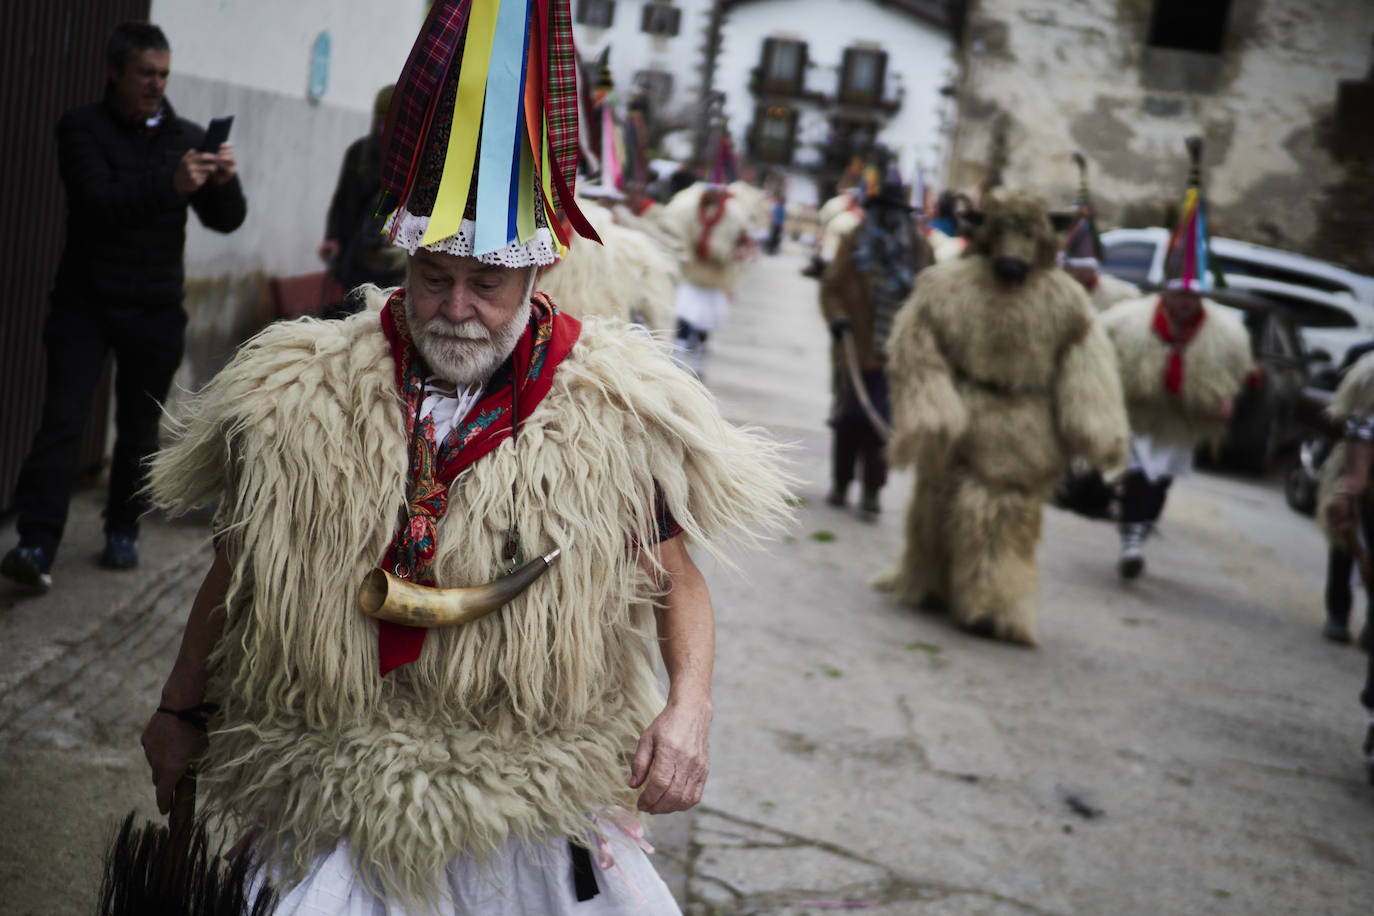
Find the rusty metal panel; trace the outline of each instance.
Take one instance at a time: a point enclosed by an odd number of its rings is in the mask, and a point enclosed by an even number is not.
[[[45,357],[42,345],[42,327],[63,240],[66,202],[57,167],[55,125],[63,110],[98,99],[105,88],[105,44],[111,30],[121,21],[148,19],[151,0],[6,0],[0,4],[0,123],[6,125],[0,136],[0,266],[6,292],[0,305],[0,513],[10,509],[15,481],[38,424],[44,389]],[[108,370],[87,428],[80,465],[88,470],[102,462],[108,413]]]

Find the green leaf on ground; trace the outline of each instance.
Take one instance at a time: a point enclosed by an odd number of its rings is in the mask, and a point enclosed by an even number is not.
[[[785,502],[789,507],[796,508],[805,508],[810,505],[810,501],[807,497],[793,496],[789,496],[785,498]]]
[[[837,540],[837,536],[832,532],[828,530],[818,530],[809,535],[810,539],[819,543],[829,543]]]
[[[1232,896],[1230,892],[1222,889],[1212,889],[1212,895],[1219,899],[1227,899]]]
[[[827,667],[824,672],[826,676],[835,679],[841,678],[845,675],[841,669],[833,667]]]
[[[931,655],[937,655],[942,652],[942,647],[936,644],[925,642],[917,641],[906,644],[906,649],[914,651],[921,651]]]
[[[786,535],[784,538],[784,544],[795,544],[797,541],[797,537],[790,535]]]

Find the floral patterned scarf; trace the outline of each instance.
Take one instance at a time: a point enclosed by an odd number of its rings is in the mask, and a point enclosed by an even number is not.
[[[381,566],[399,577],[424,586],[435,586],[433,571],[437,524],[446,511],[449,487],[460,473],[512,435],[512,414],[518,409],[517,422],[522,421],[551,389],[555,368],[570,351],[580,332],[580,321],[561,312],[541,292],[532,296],[529,328],[518,340],[514,351],[488,383],[478,401],[440,444],[435,442],[433,416],[418,419],[429,371],[413,342],[405,318],[404,289],[396,291],[381,311],[381,323],[395,362],[396,383],[403,400],[408,441],[409,486],[404,520],[387,550]],[[426,631],[383,621],[379,623],[379,649],[382,675],[419,657]]]

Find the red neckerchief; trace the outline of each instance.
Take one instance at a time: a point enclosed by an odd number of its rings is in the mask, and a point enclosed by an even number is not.
[[[519,339],[511,356],[495,374],[480,399],[436,449],[432,417],[425,417],[418,432],[415,426],[424,397],[424,384],[428,371],[413,344],[405,319],[404,290],[396,291],[381,311],[381,323],[395,363],[395,378],[406,419],[410,484],[407,495],[406,520],[394,537],[382,562],[382,568],[420,585],[435,586],[433,567],[437,523],[446,511],[449,486],[463,470],[487,454],[512,435],[511,418],[513,394],[518,406],[521,423],[551,389],[555,368],[570,351],[580,332],[580,321],[559,311],[543,293],[534,293],[528,330]],[[381,676],[419,657],[426,630],[380,621],[378,626]]]
[[[1163,299],[1161,296],[1157,303],[1152,322],[1153,330],[1160,339],[1171,347],[1163,376],[1164,387],[1174,396],[1181,396],[1184,377],[1183,349],[1188,346],[1197,334],[1206,317],[1205,309],[1200,308],[1194,318],[1185,325],[1175,329],[1164,305]]]
[[[1086,287],[1087,290],[1090,294],[1096,291],[1100,284],[1100,275],[1095,273]]]
[[[709,246],[711,233],[724,216],[727,202],[733,195],[729,190],[708,189],[703,192],[698,205],[698,220],[701,226],[696,248],[697,258],[703,261],[710,260]]]

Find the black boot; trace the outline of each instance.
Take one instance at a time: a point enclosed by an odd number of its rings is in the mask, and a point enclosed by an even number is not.
[[[1351,642],[1351,636],[1347,620],[1343,620],[1329,613],[1322,629],[1322,636],[1329,641],[1345,644]]]
[[[825,498],[826,504],[833,507],[845,507],[847,500],[847,492],[848,484],[837,482],[833,484],[831,489]]]

